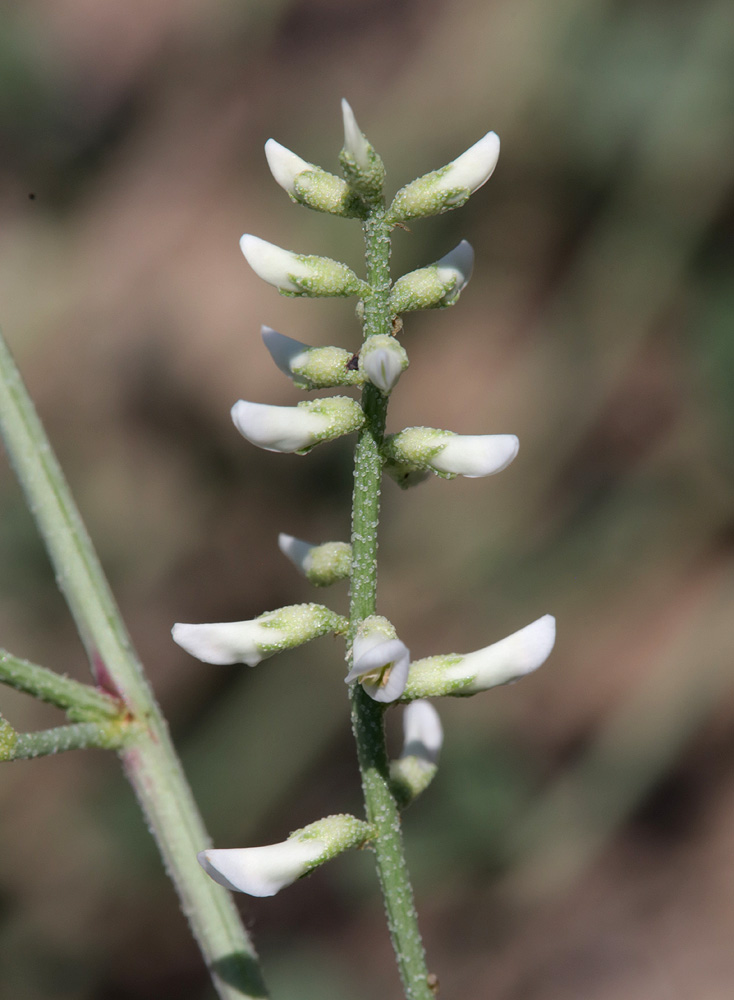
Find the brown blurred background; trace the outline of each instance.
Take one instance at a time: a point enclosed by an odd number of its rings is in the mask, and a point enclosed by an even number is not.
[[[420,2],[16,0],[0,9],[0,319],[51,435],[161,702],[217,846],[268,843],[330,811],[361,809],[338,646],[326,638],[252,670],[199,665],[170,642],[171,623],[245,618],[314,596],[275,548],[279,530],[317,542],[349,535],[349,443],[325,446],[306,458],[261,453],[238,437],[227,412],[236,398],[290,404],[302,397],[273,365],[258,336],[261,322],[308,343],[359,346],[352,301],[287,300],[255,278],[236,245],[243,230],[301,252],[326,253],[362,270],[359,226],[294,207],[269,176],[261,146],[271,135],[307,159],[336,169],[342,95],[388,165],[388,191],[451,159],[492,127],[504,143],[495,177],[465,208],[394,234],[394,275],[436,259],[466,236],[478,254],[474,278],[453,310],[408,315],[403,341],[412,360],[391,405],[390,429],[422,423],[468,433],[517,432],[522,451],[510,470],[490,480],[432,481],[406,494],[385,483],[379,601],[416,657],[484,646],[549,611],[558,616],[558,647],[539,674],[514,687],[441,706],[447,738],[438,780],[405,817],[406,838],[430,961],[447,1000],[649,1000],[729,998],[734,970],[733,514],[734,302],[732,235],[734,156],[734,10],[729,0],[424,0]],[[3,766],[0,772],[0,995],[17,1000],[203,1000],[212,996],[199,957],[114,756],[93,751]],[[343,857],[272,900],[239,899],[276,1000],[398,1000],[400,993],[369,856]],[[0,643],[12,652],[85,679],[85,658],[5,459],[0,467]],[[1,710],[19,730],[58,724],[59,715],[2,689]],[[323,596],[337,610],[347,605],[344,586]]]

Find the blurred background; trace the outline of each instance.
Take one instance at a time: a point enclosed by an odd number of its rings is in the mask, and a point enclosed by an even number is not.
[[[481,648],[550,611],[558,617],[558,646],[537,676],[480,697],[441,703],[446,743],[436,783],[405,815],[404,829],[429,958],[446,997],[510,1000],[714,1000],[732,995],[734,914],[734,449],[734,239],[734,11],[729,0],[384,0],[220,1],[9,0],[0,10],[0,320],[52,438],[166,715],[216,846],[266,844],[331,811],[361,810],[339,645],[326,638],[254,669],[202,666],[169,640],[172,622],[246,619],[283,604],[315,599],[346,608],[346,586],[315,596],[276,549],[279,530],[316,542],[349,537],[350,441],[325,446],[306,458],[260,452],[238,437],[227,412],[237,398],[290,405],[303,397],[273,365],[258,336],[261,322],[307,343],[359,347],[353,300],[287,300],[253,275],[236,246],[244,230],[297,251],[331,255],[362,271],[360,226],[293,206],[268,173],[262,146],[269,136],[333,171],[342,139],[339,99],[345,95],[388,168],[388,191],[452,159],[491,128],[503,138],[495,176],[463,209],[394,233],[394,275],[434,260],[467,237],[478,255],[473,280],[453,310],[407,315],[403,340],[412,363],[392,401],[388,429],[419,423],[467,433],[518,433],[522,451],[508,471],[490,480],[431,481],[406,493],[384,484],[379,603],[415,656]],[[114,755],[92,751],[3,766],[0,772],[0,994],[13,1000],[212,1000],[202,964]],[[274,1000],[397,1000],[401,995],[369,855],[347,855],[272,900],[237,899],[262,956]],[[0,644],[16,654],[85,680],[84,655],[9,467],[0,455]],[[61,715],[3,688],[0,709],[22,731],[61,723]],[[400,742],[400,709],[389,714],[396,752]]]

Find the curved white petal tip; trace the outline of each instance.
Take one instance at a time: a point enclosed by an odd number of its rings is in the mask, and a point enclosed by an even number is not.
[[[342,98],[341,103],[344,131],[344,148],[351,154],[358,165],[363,169],[369,168],[368,143],[357,123],[355,116],[347,100]]]
[[[186,651],[203,662],[219,665],[233,664],[239,662],[254,666],[263,659],[263,655],[257,644],[263,630],[255,621],[211,623],[203,624],[175,623],[171,631],[174,641]],[[264,639],[272,636],[265,632]]]
[[[514,435],[455,435],[448,438],[447,442],[441,451],[431,459],[431,464],[437,471],[461,475],[468,478],[477,478],[497,473],[505,469],[515,458],[519,449],[519,439]]]
[[[401,757],[416,756],[432,763],[436,762],[443,743],[443,731],[439,715],[433,705],[425,700],[420,699],[410,703],[406,708],[403,715],[404,743]]]
[[[451,163],[451,169],[449,173],[450,183],[467,188],[473,193],[485,183],[491,176],[496,166],[500,151],[500,141],[495,132],[490,131]]]
[[[292,196],[295,192],[294,180],[299,174],[313,168],[310,164],[275,140],[270,137],[265,144],[265,152],[269,168],[276,182]]]
[[[326,849],[324,842],[317,840],[302,841],[295,839],[268,846],[237,849],[212,849],[199,852],[197,859],[208,875],[225,888],[258,897],[272,896],[304,875]]]
[[[463,289],[470,279],[473,271],[475,257],[473,248],[467,240],[462,240],[456,247],[438,261],[436,265],[439,269],[439,273],[444,270],[455,273],[459,290]]]
[[[311,551],[314,546],[312,544],[285,533],[280,533],[278,537],[278,546],[281,552],[302,572],[306,571],[305,563]]]
[[[473,675],[472,689],[477,691],[512,682],[534,671],[544,663],[554,646],[556,634],[556,622],[554,616],[546,615],[502,640],[475,652],[466,655],[456,669],[465,675]]]
[[[292,453],[310,447],[316,442],[318,434],[328,429],[329,423],[328,419],[301,407],[276,406],[267,404],[259,404],[241,400],[231,408],[231,417],[236,427],[243,436],[252,443],[266,450],[284,453]]]
[[[277,367],[289,377],[293,375],[293,364],[309,349],[309,345],[281,334],[264,324],[261,328],[261,335],[264,343]]]

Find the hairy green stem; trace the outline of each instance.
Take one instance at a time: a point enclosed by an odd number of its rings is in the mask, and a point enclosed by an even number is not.
[[[58,727],[37,732],[19,733],[12,749],[12,754],[6,759],[19,760],[55,754],[76,749],[100,748],[105,749],[120,749],[128,737],[129,728],[124,722],[115,722],[97,723],[87,722]]]
[[[356,742],[367,818],[375,831],[373,844],[390,933],[407,1000],[433,1000],[403,847],[398,805],[391,789],[383,719],[385,707],[371,699],[357,682],[352,690],[352,724]],[[355,451],[354,484],[352,515],[352,562],[350,618],[350,640],[363,618],[376,613],[376,580],[377,533],[382,465],[380,449],[384,436],[387,398],[369,383],[364,389],[362,403],[367,418]],[[390,230],[384,219],[384,210],[375,207],[364,224],[368,276],[371,292],[364,305],[364,336],[390,333],[391,318],[388,303],[389,288]]]
[[[168,730],[129,638],[85,528],[41,424],[5,342],[0,335],[0,425],[8,451],[55,570],[57,582],[69,606],[89,657],[96,684],[124,705],[135,726],[135,735],[120,751],[121,759],[178,893],[181,904],[208,965],[219,996],[225,1000],[267,997],[252,943],[242,925],[230,894],[211,880],[198,865],[195,853],[209,846],[210,841],[170,739]]]
[[[91,686],[14,656],[0,648],[0,682],[65,710],[72,720],[77,721],[119,717],[124,708],[120,701]]]

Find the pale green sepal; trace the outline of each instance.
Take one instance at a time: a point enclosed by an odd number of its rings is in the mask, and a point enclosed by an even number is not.
[[[328,542],[321,545],[313,547],[304,564],[305,575],[312,584],[319,587],[324,587],[349,577],[351,572],[351,544],[343,542]]]
[[[458,654],[448,654],[412,661],[406,685],[400,700],[407,701],[444,696],[461,696],[475,693],[472,689],[473,677],[450,670],[461,663],[464,657]]]
[[[392,791],[401,809],[405,808],[413,802],[430,785],[438,771],[437,765],[416,756],[409,756],[390,762],[390,782]]]
[[[431,460],[439,454],[452,434],[452,432],[426,427],[409,427],[398,433],[386,436],[383,447],[383,455],[386,461],[385,470],[403,489],[424,481],[431,471],[442,478],[453,479],[455,475],[437,471],[431,467]]]
[[[291,197],[297,202],[314,210],[349,218],[363,218],[366,213],[364,203],[346,181],[318,167],[300,174],[294,180],[294,192]]]
[[[16,730],[12,727],[2,715],[0,715],[0,761],[4,761],[13,759],[13,751],[18,741],[19,735]]]
[[[354,295],[364,297],[370,294],[369,286],[364,282],[346,265],[330,258],[313,255],[295,255],[303,267],[303,271],[289,274],[289,278],[296,287],[295,292],[285,288],[279,289],[281,294],[291,297],[348,297]]]
[[[342,108],[344,127],[344,146],[339,157],[344,174],[348,184],[368,201],[373,203],[381,201],[385,175],[385,168],[381,158],[359,128],[350,105],[343,98]]]
[[[294,384],[301,388],[308,389],[330,388],[347,385],[363,385],[365,380],[364,373],[357,368],[348,368],[354,357],[352,352],[333,346],[311,347],[292,362],[292,377]]]

